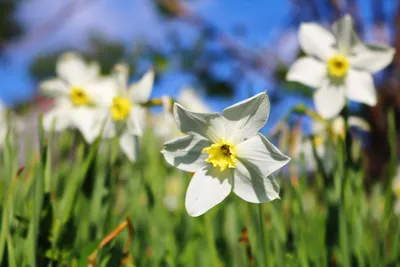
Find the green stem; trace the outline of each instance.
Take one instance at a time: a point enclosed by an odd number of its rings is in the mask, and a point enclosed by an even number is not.
[[[345,194],[345,188],[347,180],[348,173],[348,169],[352,167],[351,148],[351,139],[348,120],[349,120],[349,112],[347,104],[344,108],[343,112],[344,122],[345,131],[344,150],[345,155],[344,160],[344,166],[343,177],[341,185],[341,197],[342,205],[344,202]]]
[[[208,245],[210,251],[212,264],[213,267],[219,267],[219,261],[217,253],[217,251],[215,243],[215,239],[212,225],[210,220],[210,216],[209,214],[205,214],[204,217],[204,224],[207,237]]]
[[[265,212],[263,208],[263,204],[259,204],[258,206],[259,220],[259,224],[261,236],[261,241],[263,249],[263,265],[261,266],[268,266],[268,262],[267,258],[268,252],[268,241],[266,237],[266,233],[265,228],[266,225],[265,220]]]

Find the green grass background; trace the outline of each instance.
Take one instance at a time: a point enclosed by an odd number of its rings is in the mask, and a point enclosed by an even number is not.
[[[69,132],[60,135],[48,136],[39,128],[40,153],[26,151],[23,169],[18,163],[17,143],[11,130],[1,152],[0,175],[0,266],[223,266],[400,266],[400,220],[393,212],[394,197],[390,183],[395,175],[397,162],[396,153],[394,115],[389,113],[389,138],[392,150],[384,177],[367,191],[364,185],[364,168],[361,161],[357,164],[346,155],[351,142],[339,142],[334,157],[336,167],[329,173],[321,170],[323,163],[314,175],[307,174],[305,158],[293,159],[291,163],[297,165],[297,183],[288,178],[288,171],[274,174],[281,186],[281,199],[262,205],[246,203],[233,194],[202,217],[191,218],[184,209],[184,196],[191,175],[167,166],[160,152],[161,146],[150,129],[144,136],[139,161],[131,163],[119,154],[117,140],[86,145],[78,134]],[[133,234],[126,229],[113,237],[98,252],[93,262],[88,259],[105,237],[128,218],[133,226]],[[166,197],[177,205],[172,209],[166,208]]]

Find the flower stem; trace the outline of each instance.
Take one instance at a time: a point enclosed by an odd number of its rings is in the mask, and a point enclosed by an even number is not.
[[[210,216],[209,214],[205,214],[204,217],[204,224],[207,237],[207,240],[209,249],[211,256],[212,267],[218,267],[220,266],[215,243],[215,239],[212,225],[210,220]]]
[[[258,206],[259,220],[259,224],[261,236],[261,241],[263,249],[263,265],[261,266],[268,266],[267,253],[268,255],[268,241],[266,237],[265,226],[265,212],[263,206],[263,204],[259,204]]]
[[[349,125],[348,121],[349,119],[349,114],[348,105],[346,104],[343,111],[344,123],[345,132],[344,143],[344,151],[345,155],[344,160],[344,169],[342,182],[341,187],[341,200],[343,204],[344,202],[345,194],[345,190],[348,173],[348,169],[352,167],[351,148],[351,139]]]

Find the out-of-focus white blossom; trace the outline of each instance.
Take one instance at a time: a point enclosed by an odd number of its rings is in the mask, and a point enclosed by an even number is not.
[[[178,137],[182,135],[176,125],[172,112],[172,102],[171,98],[167,96],[162,96],[163,108],[163,112],[156,114],[152,116],[152,124],[154,131],[156,135],[163,143],[174,138]],[[202,113],[206,113],[211,111],[211,110],[196,92],[193,88],[185,88],[181,90],[181,91],[176,100],[180,104],[189,110],[195,112]]]
[[[376,104],[377,100],[372,74],[383,69],[392,61],[395,50],[387,45],[381,44],[365,44],[360,41],[353,28],[353,21],[351,16],[347,15],[342,18],[333,24],[331,32],[317,23],[304,23],[300,26],[299,35],[299,39],[300,45],[307,56],[299,59],[292,65],[287,75],[288,81],[296,81],[317,89],[314,95],[314,102],[318,113],[325,118],[330,119],[338,115],[346,103],[347,99],[373,106]]]
[[[55,106],[43,116],[43,126],[46,131],[63,131],[68,128],[75,128],[79,130],[88,143],[93,142],[98,135],[100,131],[93,131],[95,120],[98,114],[98,107],[104,105],[107,99],[111,97],[111,93],[105,85],[109,79],[101,78],[99,72],[99,67],[97,63],[87,63],[77,54],[68,52],[62,55],[58,61],[56,67],[57,77],[45,81],[40,84],[40,89],[42,93],[55,99]]]
[[[176,176],[171,176],[167,178],[166,187],[166,193],[163,199],[163,202],[169,211],[173,212],[177,210],[180,204],[179,200],[180,200],[184,191],[183,192],[182,182],[182,178],[178,176],[174,175]]]
[[[142,134],[144,130],[146,121],[146,108],[142,106],[148,101],[152,90],[154,79],[154,74],[153,70],[149,70],[140,80],[128,86],[128,68],[124,65],[116,65],[113,82],[108,83],[108,90],[113,94],[107,99],[106,104],[101,113],[102,115],[98,117],[95,130],[98,131],[104,123],[103,136],[107,138],[118,136],[120,148],[131,161],[135,161],[137,156],[139,138]]]
[[[344,140],[345,136],[345,122],[343,117],[339,116],[331,120],[324,120],[322,121],[314,120],[311,131],[311,138],[308,138],[302,141],[296,146],[294,154],[297,155],[303,154],[306,166],[309,171],[314,171],[316,168],[316,163],[313,148],[314,145],[315,147],[317,155],[321,158],[325,168],[328,171],[332,170],[337,148],[336,146],[338,139]],[[370,130],[369,124],[361,118],[350,116],[348,120],[349,127],[355,127],[367,132]]]

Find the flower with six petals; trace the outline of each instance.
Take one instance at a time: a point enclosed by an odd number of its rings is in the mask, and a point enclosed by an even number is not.
[[[104,138],[111,138],[115,136],[119,136],[119,143],[121,149],[132,162],[136,159],[138,147],[137,140],[138,136],[141,136],[144,130],[146,119],[146,108],[142,106],[148,101],[152,90],[154,79],[154,74],[153,70],[149,70],[140,80],[128,86],[128,68],[124,65],[116,65],[113,82],[109,83],[108,91],[112,92],[112,95],[109,99],[97,121],[97,132],[105,121],[103,132]]]
[[[270,104],[267,96],[264,92],[227,108],[223,110],[222,114],[214,113],[197,113],[188,111],[180,105],[175,103],[174,108],[174,117],[180,131],[187,135],[166,143],[162,152],[167,162],[181,170],[195,173],[191,180],[186,193],[185,205],[189,215],[194,216],[201,215],[219,203],[228,196],[231,191],[244,200],[255,203],[264,203],[279,198],[279,187],[272,175],[272,173],[285,165],[290,159],[282,153],[262,135],[258,132],[265,124],[269,116]]]
[[[47,80],[40,84],[40,89],[44,94],[55,98],[55,107],[43,116],[43,126],[46,131],[63,131],[68,128],[76,128],[80,131],[87,142],[92,143],[100,132],[91,131],[98,113],[98,107],[104,104],[111,95],[106,85],[107,79],[100,77],[98,63],[87,63],[78,55],[74,53],[65,53],[59,59],[56,66],[56,70],[58,77]]]
[[[317,89],[314,95],[314,101],[317,112],[323,117],[327,119],[335,117],[342,109],[346,103],[346,99],[366,104],[372,106],[376,105],[377,99],[372,74],[384,68],[392,61],[394,54],[394,49],[383,44],[365,44],[360,41],[353,29],[353,20],[348,14],[333,24],[332,32],[318,24],[314,23],[304,23],[300,26],[299,35],[299,41],[301,47],[307,56],[299,59],[292,65],[287,75],[287,80],[299,82]]]

